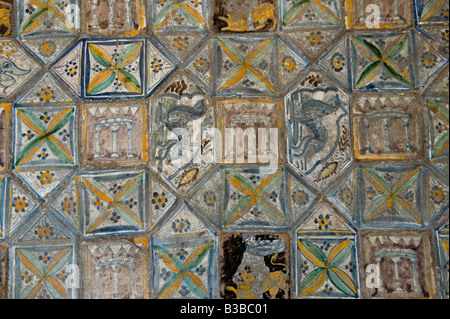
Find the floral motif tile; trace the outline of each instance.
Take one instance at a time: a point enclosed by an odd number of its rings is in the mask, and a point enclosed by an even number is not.
[[[449,2],[444,0],[0,0],[0,299],[327,299],[448,299],[449,149]]]
[[[324,0],[298,1],[285,0],[279,1],[281,6],[280,28],[283,34],[288,37],[303,51],[309,56],[313,58],[319,57],[324,51],[328,44],[336,38],[343,29],[343,22],[342,1],[338,0]]]
[[[105,235],[109,234],[141,232],[148,228],[148,217],[149,213],[148,198],[148,174],[144,171],[112,171],[110,172],[105,171],[101,172],[84,172],[77,177],[77,197],[79,201],[79,205],[84,213],[81,217],[82,227],[84,235],[89,236],[95,236],[101,234]]]
[[[191,208],[184,202],[159,227],[151,239],[152,257],[152,268],[153,298],[162,299],[176,298],[195,299],[218,299],[217,284],[217,232]]]
[[[354,228],[348,224],[328,205],[321,203],[311,211],[298,229],[294,233],[293,242],[295,246],[296,290],[297,298],[359,298],[361,295],[359,286],[357,244]]]

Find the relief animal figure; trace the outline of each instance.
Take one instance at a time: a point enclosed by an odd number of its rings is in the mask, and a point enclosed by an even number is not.
[[[13,62],[7,58],[5,57],[0,57],[0,87],[4,89],[4,94],[8,88],[16,83],[16,80],[14,76],[17,76],[24,75],[28,74],[31,70],[25,70],[20,68]]]
[[[189,99],[191,103],[195,103],[193,107],[182,103],[177,103],[183,98],[177,94],[168,93],[161,96],[163,101],[176,101],[174,106],[165,104],[164,102],[159,102],[159,106],[160,110],[164,110],[161,115],[160,120],[168,130],[172,132],[177,129],[187,129],[188,123],[200,118],[206,114],[206,107],[204,101],[204,94],[184,94],[183,99]],[[163,156],[158,158],[158,161],[162,161],[168,158],[173,147],[177,144],[182,141],[182,135],[177,135],[178,140],[173,139],[169,140],[164,143],[158,143],[159,150],[164,152]]]
[[[0,36],[6,36],[10,35],[11,31],[11,22],[10,24],[12,6],[9,2],[0,1]]]
[[[237,285],[237,288],[230,286],[226,287],[226,290],[234,292],[238,299],[259,299],[261,293],[258,289],[258,287],[255,276],[250,272],[250,268],[251,267],[247,266],[244,272],[239,274],[240,281]],[[286,289],[287,283],[285,279],[286,275],[282,270],[272,272],[265,277],[262,283],[263,293],[267,293],[270,299],[275,299],[278,292]],[[279,266],[286,267],[286,265],[281,263],[274,263],[275,255],[273,255],[269,262],[274,266]]]
[[[294,114],[293,123],[293,144],[292,149],[299,151],[295,156],[300,158],[305,156],[312,147],[316,153],[321,151],[326,145],[328,137],[327,129],[323,123],[323,118],[328,115],[335,112],[342,106],[338,95],[334,95],[326,102],[313,99],[308,100],[300,105],[293,105],[294,109],[297,110]],[[302,138],[299,135],[299,123],[310,130],[312,134]]]
[[[222,28],[221,31],[231,31],[238,32],[253,31],[257,31],[262,29],[266,27],[271,22],[273,22],[272,31],[277,27],[277,21],[275,11],[275,6],[270,3],[265,3],[253,6],[253,11],[251,11],[252,6],[246,7],[241,10],[233,9],[235,10],[230,10],[231,13],[224,16],[219,16],[218,19],[227,22],[227,27]]]
[[[230,286],[226,287],[226,290],[234,292],[237,298],[240,299],[259,299],[258,291],[255,289],[254,284],[255,280],[256,280],[253,274],[252,274],[247,270],[240,274],[240,276],[241,282],[237,284],[237,288]]]

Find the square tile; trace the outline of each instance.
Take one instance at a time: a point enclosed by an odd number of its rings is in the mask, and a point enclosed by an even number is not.
[[[256,234],[252,233],[232,232],[234,233],[223,233],[221,240],[221,297],[225,299],[289,299],[291,295],[290,283],[291,283],[290,255],[289,236],[284,233],[260,233]]]
[[[77,195],[78,205],[82,210],[81,220],[83,234],[87,237],[103,235],[111,235],[144,232],[148,227],[148,217],[149,213],[148,198],[148,173],[144,171],[133,170],[131,171],[110,171],[84,172],[78,176],[76,180],[77,186]]]
[[[435,285],[430,258],[430,237],[424,232],[403,232],[390,233],[383,231],[377,232],[373,231],[371,232],[365,232],[361,237],[361,241],[363,249],[362,255],[364,268],[371,264],[376,274],[367,272],[363,280],[372,283],[364,287],[366,298],[433,298],[435,291]]]
[[[114,1],[94,0],[82,1],[86,15],[84,28],[91,34],[110,34],[130,36],[138,35],[142,30],[146,28],[147,16],[146,6],[144,0],[121,0],[113,2]]]
[[[100,105],[85,105],[83,109],[83,134],[84,160],[91,165],[104,166],[111,162],[129,166],[133,162],[137,164],[148,161],[147,113],[144,105],[136,103],[137,104],[121,105],[108,104]]]

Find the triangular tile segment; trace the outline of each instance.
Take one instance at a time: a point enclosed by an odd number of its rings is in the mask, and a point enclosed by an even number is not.
[[[210,94],[214,94],[214,62],[216,59],[214,55],[214,43],[212,39],[210,39],[193,55],[187,63],[186,68],[195,79],[205,87]]]
[[[297,231],[297,232],[318,233],[333,232],[346,233],[350,234],[355,232],[352,226],[344,219],[329,205],[324,203],[321,203],[315,207],[311,211],[301,224]]]
[[[304,214],[316,203],[318,199],[317,195],[309,185],[302,179],[296,176],[288,170],[288,191],[290,204],[292,212],[292,222],[295,226],[299,220],[303,218]]]
[[[437,78],[430,86],[427,91],[427,94],[440,95],[449,95],[449,67],[447,67],[446,70],[441,73]]]
[[[350,65],[351,65],[349,57],[348,48],[348,41],[344,36],[333,46],[318,60],[318,64],[320,68],[324,69],[331,77],[347,90],[351,90]]]
[[[9,211],[7,220],[7,224],[8,234],[12,235],[32,217],[36,212],[36,208],[38,207],[39,203],[13,181],[11,179],[10,190],[10,203],[8,206]]]
[[[52,71],[67,85],[79,96],[81,96],[82,62],[82,58],[83,42],[80,40],[65,54],[51,67]]]
[[[74,181],[75,178],[71,177],[71,181],[65,189],[61,191],[51,204],[53,211],[70,225],[72,229],[76,230],[77,233],[80,229],[80,220],[77,207],[77,192],[76,187]]]
[[[335,40],[335,39],[342,31],[341,27],[335,28],[325,28],[321,29],[311,28],[304,29],[300,31],[294,32],[284,32],[285,35],[303,52],[312,59],[314,59],[318,57],[325,52],[328,45]]]
[[[357,221],[357,200],[358,196],[357,177],[357,173],[355,169],[351,169],[342,176],[338,183],[337,183],[330,188],[327,195],[328,199],[339,209],[339,211],[345,215],[347,219],[354,223],[358,222]]]
[[[220,221],[219,211],[220,207],[220,199],[222,191],[221,182],[221,175],[219,170],[211,175],[204,181],[198,186],[197,190],[194,191],[189,202],[198,211],[210,221],[215,225],[219,225]]]
[[[421,34],[417,32],[415,35],[415,51],[417,55],[417,61],[420,86],[426,85],[432,78],[436,77],[438,73],[448,62],[448,55],[446,56],[438,49],[434,43],[427,39]]]
[[[151,184],[150,198],[149,198],[151,209],[151,223],[150,228],[151,228],[158,224],[160,220],[168,214],[172,209],[177,202],[177,197],[174,191],[171,190],[169,186],[168,186],[156,179],[152,179]]]
[[[167,77],[174,71],[176,67],[176,63],[158,48],[156,44],[147,40],[147,53],[148,51],[147,58],[148,75],[147,84],[147,95],[151,94],[154,90],[158,88]]]
[[[427,196],[428,197],[427,204],[425,211],[424,223],[426,226],[430,226],[435,225],[438,220],[448,211],[449,203],[449,193],[448,180],[446,181],[444,176],[439,173],[435,173],[429,168],[426,176]]]
[[[74,170],[61,168],[49,168],[47,169],[19,169],[15,170],[15,174],[34,192],[36,196],[42,200],[46,199],[61,185]]]
[[[293,47],[283,40],[280,39],[278,50],[278,58],[276,62],[279,68],[278,74],[279,74],[280,87],[280,91],[284,92],[287,88],[295,82],[302,71],[303,72],[310,65],[308,60],[294,49]]]
[[[178,62],[182,62],[187,60],[187,59],[194,54],[201,43],[208,35],[207,33],[200,32],[202,33],[191,33],[181,34],[177,33],[173,34],[160,34],[156,33],[155,35],[158,40],[174,57]]]

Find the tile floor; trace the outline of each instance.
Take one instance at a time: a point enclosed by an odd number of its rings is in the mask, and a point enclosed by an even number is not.
[[[281,299],[310,298],[449,298],[449,0],[0,0],[0,298],[257,298]],[[229,130],[248,135],[236,135],[236,149],[230,148]]]

